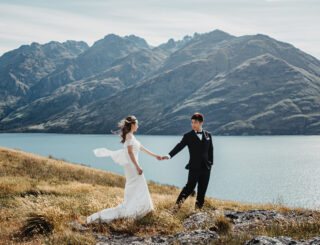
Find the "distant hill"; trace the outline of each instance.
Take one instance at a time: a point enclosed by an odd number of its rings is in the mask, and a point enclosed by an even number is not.
[[[156,47],[150,47],[144,39],[134,36],[121,37],[111,34],[95,42],[90,48],[83,42],[68,41],[64,43],[51,42],[43,45],[36,44],[26,45],[5,54],[0,58],[0,85],[2,97],[0,101],[0,132],[49,132],[72,133],[107,133],[116,128],[117,121],[130,114],[135,114],[142,123],[138,133],[151,134],[181,134],[190,128],[190,116],[197,111],[204,113],[206,129],[217,135],[320,134],[320,61],[289,44],[261,34],[236,37],[218,29],[211,32],[186,37],[178,41],[171,39],[167,42]],[[21,56],[32,58],[17,59]],[[54,51],[48,52],[50,45]]]

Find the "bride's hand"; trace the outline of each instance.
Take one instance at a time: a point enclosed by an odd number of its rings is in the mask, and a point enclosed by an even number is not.
[[[156,160],[162,160],[162,157],[158,155],[154,156],[158,159]]]
[[[138,165],[136,168],[138,172],[139,176],[140,175],[144,172],[143,171]]]

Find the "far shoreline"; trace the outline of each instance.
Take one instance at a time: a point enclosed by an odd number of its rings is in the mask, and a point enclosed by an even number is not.
[[[109,136],[117,136],[117,134],[113,134],[111,133],[107,134],[103,133],[75,133],[69,132],[69,133],[49,132],[31,132],[27,131],[29,132],[0,132],[0,136],[2,134],[42,134],[61,135],[95,135],[100,136],[104,135]],[[255,134],[249,135],[251,134],[235,135],[232,134],[228,135],[216,135],[212,134],[212,136],[217,137],[258,137],[262,136],[264,137],[283,136],[320,136],[320,134]],[[183,136],[184,133],[180,134],[139,134],[139,132],[138,132],[134,135],[149,136]]]

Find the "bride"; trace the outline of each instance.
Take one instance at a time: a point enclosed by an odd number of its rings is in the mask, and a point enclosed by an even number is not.
[[[129,116],[119,122],[118,124],[121,129],[119,131],[122,138],[121,143],[124,143],[124,148],[116,151],[111,151],[105,148],[99,148],[94,150],[94,154],[98,157],[104,157],[109,156],[117,163],[124,167],[126,180],[124,195],[124,201],[115,207],[102,210],[87,217],[87,224],[92,223],[107,223],[117,218],[132,217],[142,217],[154,210],[153,205],[145,178],[143,174],[143,171],[139,165],[138,160],[138,155],[140,150],[160,160],[162,158],[143,147],[133,134],[138,128],[138,121],[135,116]]]

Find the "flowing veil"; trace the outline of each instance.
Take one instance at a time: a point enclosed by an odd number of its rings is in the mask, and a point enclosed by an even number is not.
[[[123,166],[129,164],[128,157],[126,152],[125,149],[115,150],[117,151],[112,151],[108,149],[104,148],[96,148],[98,149],[94,149],[93,151],[95,155],[95,156],[100,157],[110,157],[112,158],[114,162],[118,163],[118,164]]]

